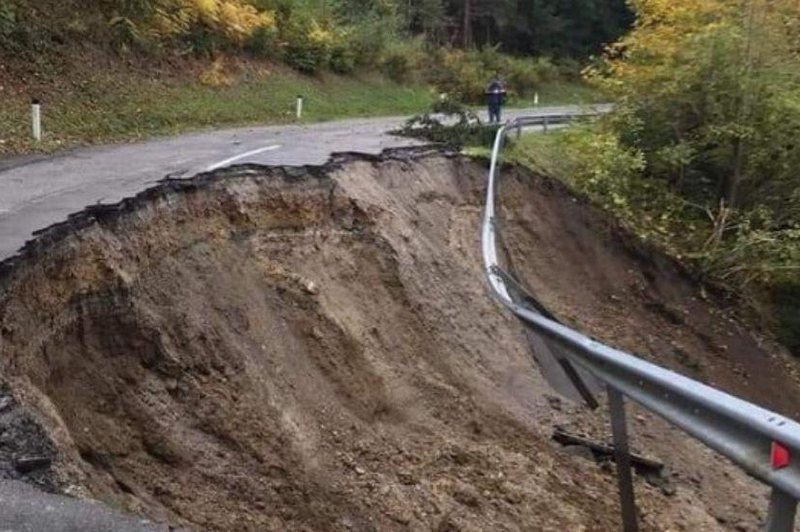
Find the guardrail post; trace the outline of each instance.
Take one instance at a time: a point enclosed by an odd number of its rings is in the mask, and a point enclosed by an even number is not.
[[[777,488],[773,488],[771,494],[767,522],[765,528],[766,532],[792,532],[794,529],[794,524],[798,501],[788,494]]]
[[[631,461],[628,443],[624,398],[622,394],[610,386],[607,386],[611,419],[611,424],[614,447],[614,457],[616,464],[623,525],[624,532],[638,532],[638,522],[633,483]]]
[[[543,131],[544,133],[548,133],[548,125],[549,121],[547,116],[545,115],[543,118]]]

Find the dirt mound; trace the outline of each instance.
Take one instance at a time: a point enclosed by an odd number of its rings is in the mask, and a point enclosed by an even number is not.
[[[0,368],[16,399],[37,415],[59,452],[51,475],[63,489],[175,524],[218,530],[607,530],[619,527],[614,476],[607,467],[563,450],[549,440],[555,424],[606,440],[605,419],[554,398],[533,367],[519,325],[491,301],[481,281],[478,234],[485,170],[480,164],[443,154],[399,152],[375,159],[343,157],[322,168],[239,168],[184,181],[170,181],[117,206],[90,210],[46,232],[6,270],[0,307]],[[670,263],[639,251],[603,218],[547,180],[514,173],[506,188],[510,251],[537,294],[563,317],[614,343],[750,395],[784,411],[797,407],[798,389],[782,355],[769,355],[727,317],[699,298],[697,289]],[[670,463],[676,492],[637,481],[640,503],[650,529],[708,530],[724,526],[755,527],[765,507],[761,487],[692,442],[644,414],[634,414],[635,448]],[[785,391],[781,399],[767,393],[776,385]]]

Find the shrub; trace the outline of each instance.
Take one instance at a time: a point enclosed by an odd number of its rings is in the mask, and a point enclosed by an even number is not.
[[[290,66],[304,73],[312,74],[326,68],[330,65],[333,42],[333,34],[319,25],[316,21],[310,20],[292,21],[290,20],[283,32],[285,43],[282,56],[284,61]]]
[[[8,0],[0,0],[0,45],[6,46],[10,46],[14,40],[13,38],[18,26],[17,19],[17,15],[15,5]]]
[[[477,103],[483,100],[484,87],[487,80],[479,62],[475,60],[474,56],[461,50],[445,50],[436,57],[436,61],[429,70],[430,78],[439,91],[446,93],[451,98],[458,101],[468,103]]]
[[[560,58],[555,66],[557,79],[574,83],[582,82],[582,66],[577,60],[569,58]]]
[[[497,47],[486,47],[479,51],[446,50],[433,56],[432,62],[428,67],[430,81],[440,90],[465,103],[483,103],[485,87],[491,77],[498,74],[505,83],[510,97],[531,95],[541,83],[559,79],[559,69],[547,58],[514,58],[500,53]]]
[[[344,74],[352,73],[355,69],[356,57],[355,52],[345,43],[336,43],[331,50],[330,65],[331,70],[337,73]]]
[[[641,238],[658,242],[670,250],[689,249],[690,245],[677,241],[687,233],[681,226],[696,218],[700,224],[703,220],[702,213],[695,212],[663,182],[641,177],[646,161],[641,153],[622,144],[613,133],[594,127],[574,126],[568,130],[550,135],[533,135],[524,137],[520,149],[514,155],[539,171],[557,177],[588,197],[594,203],[615,214],[621,221]]]
[[[776,327],[779,340],[796,354],[800,354],[800,311],[800,281],[795,280],[794,282],[786,282],[773,287],[772,303],[777,322]]]
[[[508,70],[508,66],[512,59],[499,51],[499,44],[492,46],[486,46],[477,52],[473,52],[467,55],[469,60],[478,62],[481,69],[489,75],[499,74]]]
[[[109,23],[109,28],[111,32],[113,43],[119,48],[124,50],[129,47],[138,45],[141,41],[141,37],[138,29],[136,25],[130,18],[119,16],[111,19]]]
[[[408,81],[411,75],[413,66],[408,57],[401,53],[390,52],[385,58],[382,65],[382,71],[392,80],[398,83],[403,83]]]
[[[356,65],[362,68],[370,68],[379,66],[382,55],[391,41],[393,34],[393,29],[387,26],[387,22],[380,19],[372,15],[351,28],[350,33],[350,39],[355,57]]]
[[[258,29],[270,28],[275,29],[277,20],[272,12],[259,12],[253,6],[230,0],[219,0],[217,4],[215,17],[211,18],[211,27],[225,37],[228,42],[238,46],[244,45]],[[210,4],[213,0],[201,0]]]
[[[189,30],[182,35],[182,39],[190,48],[193,53],[199,57],[212,57],[220,47],[223,42],[222,39],[203,24],[199,24],[190,26]]]
[[[200,76],[200,82],[204,85],[212,87],[226,87],[232,84],[230,77],[226,74],[224,62],[221,58],[216,58],[211,64]]]
[[[356,67],[356,52],[351,38],[352,34],[349,29],[337,31],[334,37],[331,47],[330,56],[330,67],[332,71],[342,74],[352,73]]]
[[[23,17],[24,13],[18,4],[11,0],[0,0],[0,54],[5,50],[16,53],[26,53],[32,51],[41,51],[50,44],[52,36],[47,29],[29,24]]]
[[[276,28],[276,17],[272,11],[260,11],[250,4],[242,0],[163,0],[154,6],[149,4],[135,3],[124,11],[140,14],[134,20],[141,20],[141,27],[146,28],[149,36],[157,41],[177,40],[186,43],[198,55],[213,55],[219,47],[244,48],[253,45],[254,35],[260,30],[264,30],[261,36],[267,36],[269,31]]]
[[[576,129],[564,133],[564,150],[574,154],[570,180],[580,191],[586,194],[606,209],[614,211],[624,219],[630,221],[636,217],[638,210],[633,204],[635,200],[644,198],[650,191],[639,175],[644,167],[644,160],[641,154],[622,145],[613,134]]]
[[[516,95],[524,96],[533,93],[535,89],[542,81],[538,67],[531,61],[511,60],[507,71],[505,79],[509,89]]]
[[[698,254],[705,269],[713,276],[723,280],[735,282],[737,286],[791,283],[797,281],[800,268],[800,225],[783,227],[774,223],[774,214],[764,206],[746,211],[739,211],[724,207],[724,202],[719,211],[710,217],[715,221],[711,237],[707,239],[703,252]]]
[[[408,82],[414,80],[416,72],[423,70],[426,66],[426,62],[427,54],[425,48],[425,41],[421,38],[416,39],[391,43],[387,48],[381,62],[381,70],[391,79],[396,82],[401,83]]]
[[[265,58],[274,57],[277,53],[277,49],[278,45],[277,40],[278,33],[276,27],[264,26],[260,26],[254,30],[252,34],[245,43],[244,47],[246,51],[255,57]]]

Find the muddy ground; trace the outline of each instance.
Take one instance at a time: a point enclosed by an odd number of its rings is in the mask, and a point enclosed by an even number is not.
[[[0,453],[1,473],[177,525],[203,530],[612,530],[619,528],[614,471],[577,448],[565,449],[550,439],[555,427],[608,442],[607,417],[556,398],[535,370],[520,325],[489,298],[480,271],[479,223],[485,175],[484,165],[448,153],[395,151],[378,158],[340,156],[321,168],[242,167],[161,185],[113,207],[91,209],[43,233],[19,258],[4,265],[0,306],[0,367],[8,396],[7,414],[0,410],[3,437],[17,442]],[[535,294],[558,316],[594,336],[796,418],[800,395],[795,364],[780,350],[749,333],[718,300],[666,258],[639,245],[607,219],[553,181],[508,168],[503,194],[507,251]],[[757,530],[766,510],[766,491],[734,467],[646,413],[633,410],[630,425],[636,451],[667,463],[666,482],[635,481],[644,521],[648,530]],[[21,472],[16,464],[24,457],[42,457],[36,468]]]

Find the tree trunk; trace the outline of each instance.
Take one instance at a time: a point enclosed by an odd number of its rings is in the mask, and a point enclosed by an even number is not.
[[[743,69],[742,73],[743,83],[739,93],[736,117],[736,122],[741,125],[750,119],[750,113],[749,98],[753,96],[749,92],[751,85],[750,81],[753,75],[754,51],[754,25],[755,9],[754,0],[743,0],[742,6],[743,18],[742,24],[746,33],[745,48],[743,52]],[[734,150],[733,173],[725,182],[724,198],[730,208],[736,208],[738,204],[738,192],[743,176],[745,158],[746,140],[739,136],[735,139]]]
[[[724,193],[724,196],[728,206],[732,208],[736,208],[738,203],[738,191],[743,175],[745,144],[741,138],[736,140],[734,148],[734,164],[733,173],[727,181]]]
[[[464,5],[463,36],[463,47],[465,50],[472,46],[472,0],[464,0]]]

